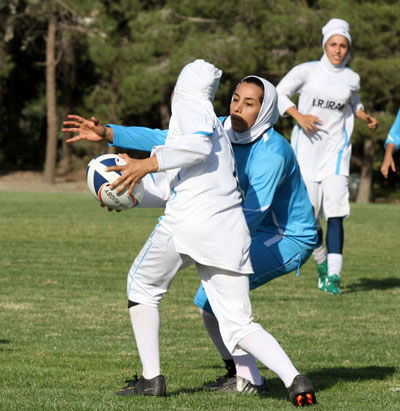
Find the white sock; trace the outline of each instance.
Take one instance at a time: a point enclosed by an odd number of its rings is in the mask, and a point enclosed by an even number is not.
[[[232,356],[235,364],[237,377],[239,376],[248,380],[255,385],[261,385],[262,379],[257,366],[256,360],[252,354],[246,354],[248,355],[236,356]]]
[[[326,259],[327,258],[325,248],[323,244],[320,244],[322,245],[318,247],[313,250],[312,254],[317,264],[319,264],[323,263]]]
[[[272,371],[277,374],[280,379],[282,380],[286,388],[290,386],[295,376],[299,374],[289,358],[277,341],[274,337],[264,330],[260,330],[251,333],[241,340],[239,341],[238,346],[249,353],[250,353]]]
[[[330,276],[334,274],[341,275],[343,261],[343,257],[342,254],[330,253],[328,255],[328,276]]]
[[[159,340],[159,335],[160,321],[158,308],[147,306],[142,304],[138,304],[130,308],[129,310],[137,347],[143,368],[142,374],[145,379],[150,379],[160,375]]]
[[[221,356],[225,360],[229,360],[233,358],[230,353],[226,347],[221,336],[218,322],[215,316],[200,308],[199,308],[205,327],[210,337]]]

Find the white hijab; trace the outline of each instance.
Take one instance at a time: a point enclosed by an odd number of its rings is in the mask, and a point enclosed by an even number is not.
[[[348,41],[350,50],[351,43],[350,26],[345,20],[341,19],[334,18],[330,20],[322,29],[323,38],[322,42],[322,46],[324,53],[321,59],[321,63],[322,63],[324,67],[331,71],[342,71],[350,60],[350,51],[348,51],[343,61],[338,65],[332,64],[326,54],[325,50],[325,46],[327,42],[332,36],[337,35],[341,35],[345,37]]]
[[[278,121],[279,116],[279,112],[277,104],[278,98],[275,87],[269,82],[263,78],[254,75],[250,75],[241,80],[237,87],[244,81],[249,78],[256,78],[262,82],[264,87],[264,95],[261,107],[254,125],[250,129],[243,132],[237,132],[233,130],[230,116],[224,121],[224,127],[232,143],[239,144],[248,144],[258,139],[262,135],[274,124]]]
[[[170,139],[180,134],[182,130],[195,130],[209,133],[213,131],[216,121],[216,117],[212,103],[222,75],[222,71],[206,61],[198,59],[186,65],[179,74],[174,90],[171,106],[172,115],[170,120],[169,129],[169,133]]]
[[[218,88],[219,82],[223,72],[213,65],[201,59],[198,59],[186,65],[181,71],[178,77],[174,90],[173,102],[176,98],[186,100],[206,100],[212,102],[214,99],[215,94]]]

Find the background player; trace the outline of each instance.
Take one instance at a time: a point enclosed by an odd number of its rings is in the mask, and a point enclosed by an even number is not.
[[[393,157],[393,153],[400,148],[400,108],[395,120],[390,130],[385,142],[385,153],[383,162],[381,168],[381,172],[384,177],[388,179],[389,170],[390,168],[393,172],[397,171]]]
[[[349,25],[346,21],[334,18],[322,28],[324,53],[320,61],[304,63],[293,68],[280,82],[277,87],[280,113],[292,116],[298,122],[292,131],[291,143],[296,155],[316,216],[318,227],[318,246],[313,253],[318,269],[318,288],[334,295],[340,294],[340,282],[343,260],[342,254],[344,238],[343,219],[350,214],[348,181],[351,151],[351,136],[353,128],[354,115],[365,122],[370,130],[375,131],[379,121],[364,112],[359,96],[360,80],[358,75],[345,65],[350,61],[351,38]],[[326,240],[328,255],[323,244],[323,235],[320,223],[322,209],[327,220],[327,231]],[[290,99],[295,93],[299,93],[298,109]]]

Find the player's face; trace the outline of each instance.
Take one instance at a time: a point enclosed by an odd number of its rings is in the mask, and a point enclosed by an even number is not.
[[[335,35],[330,37],[325,46],[325,50],[328,58],[333,65],[337,65],[341,64],[345,57],[349,49],[348,40],[344,36],[340,35]]]
[[[258,85],[242,82],[236,89],[233,94],[230,106],[230,112],[233,131],[234,130],[238,132],[243,132],[251,128],[254,124],[260,111],[263,98],[263,91]]]

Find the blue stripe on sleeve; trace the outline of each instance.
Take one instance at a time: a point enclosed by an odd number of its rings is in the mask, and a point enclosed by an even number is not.
[[[213,134],[213,132],[199,131],[198,131],[193,134],[199,134],[207,136],[209,136]]]

